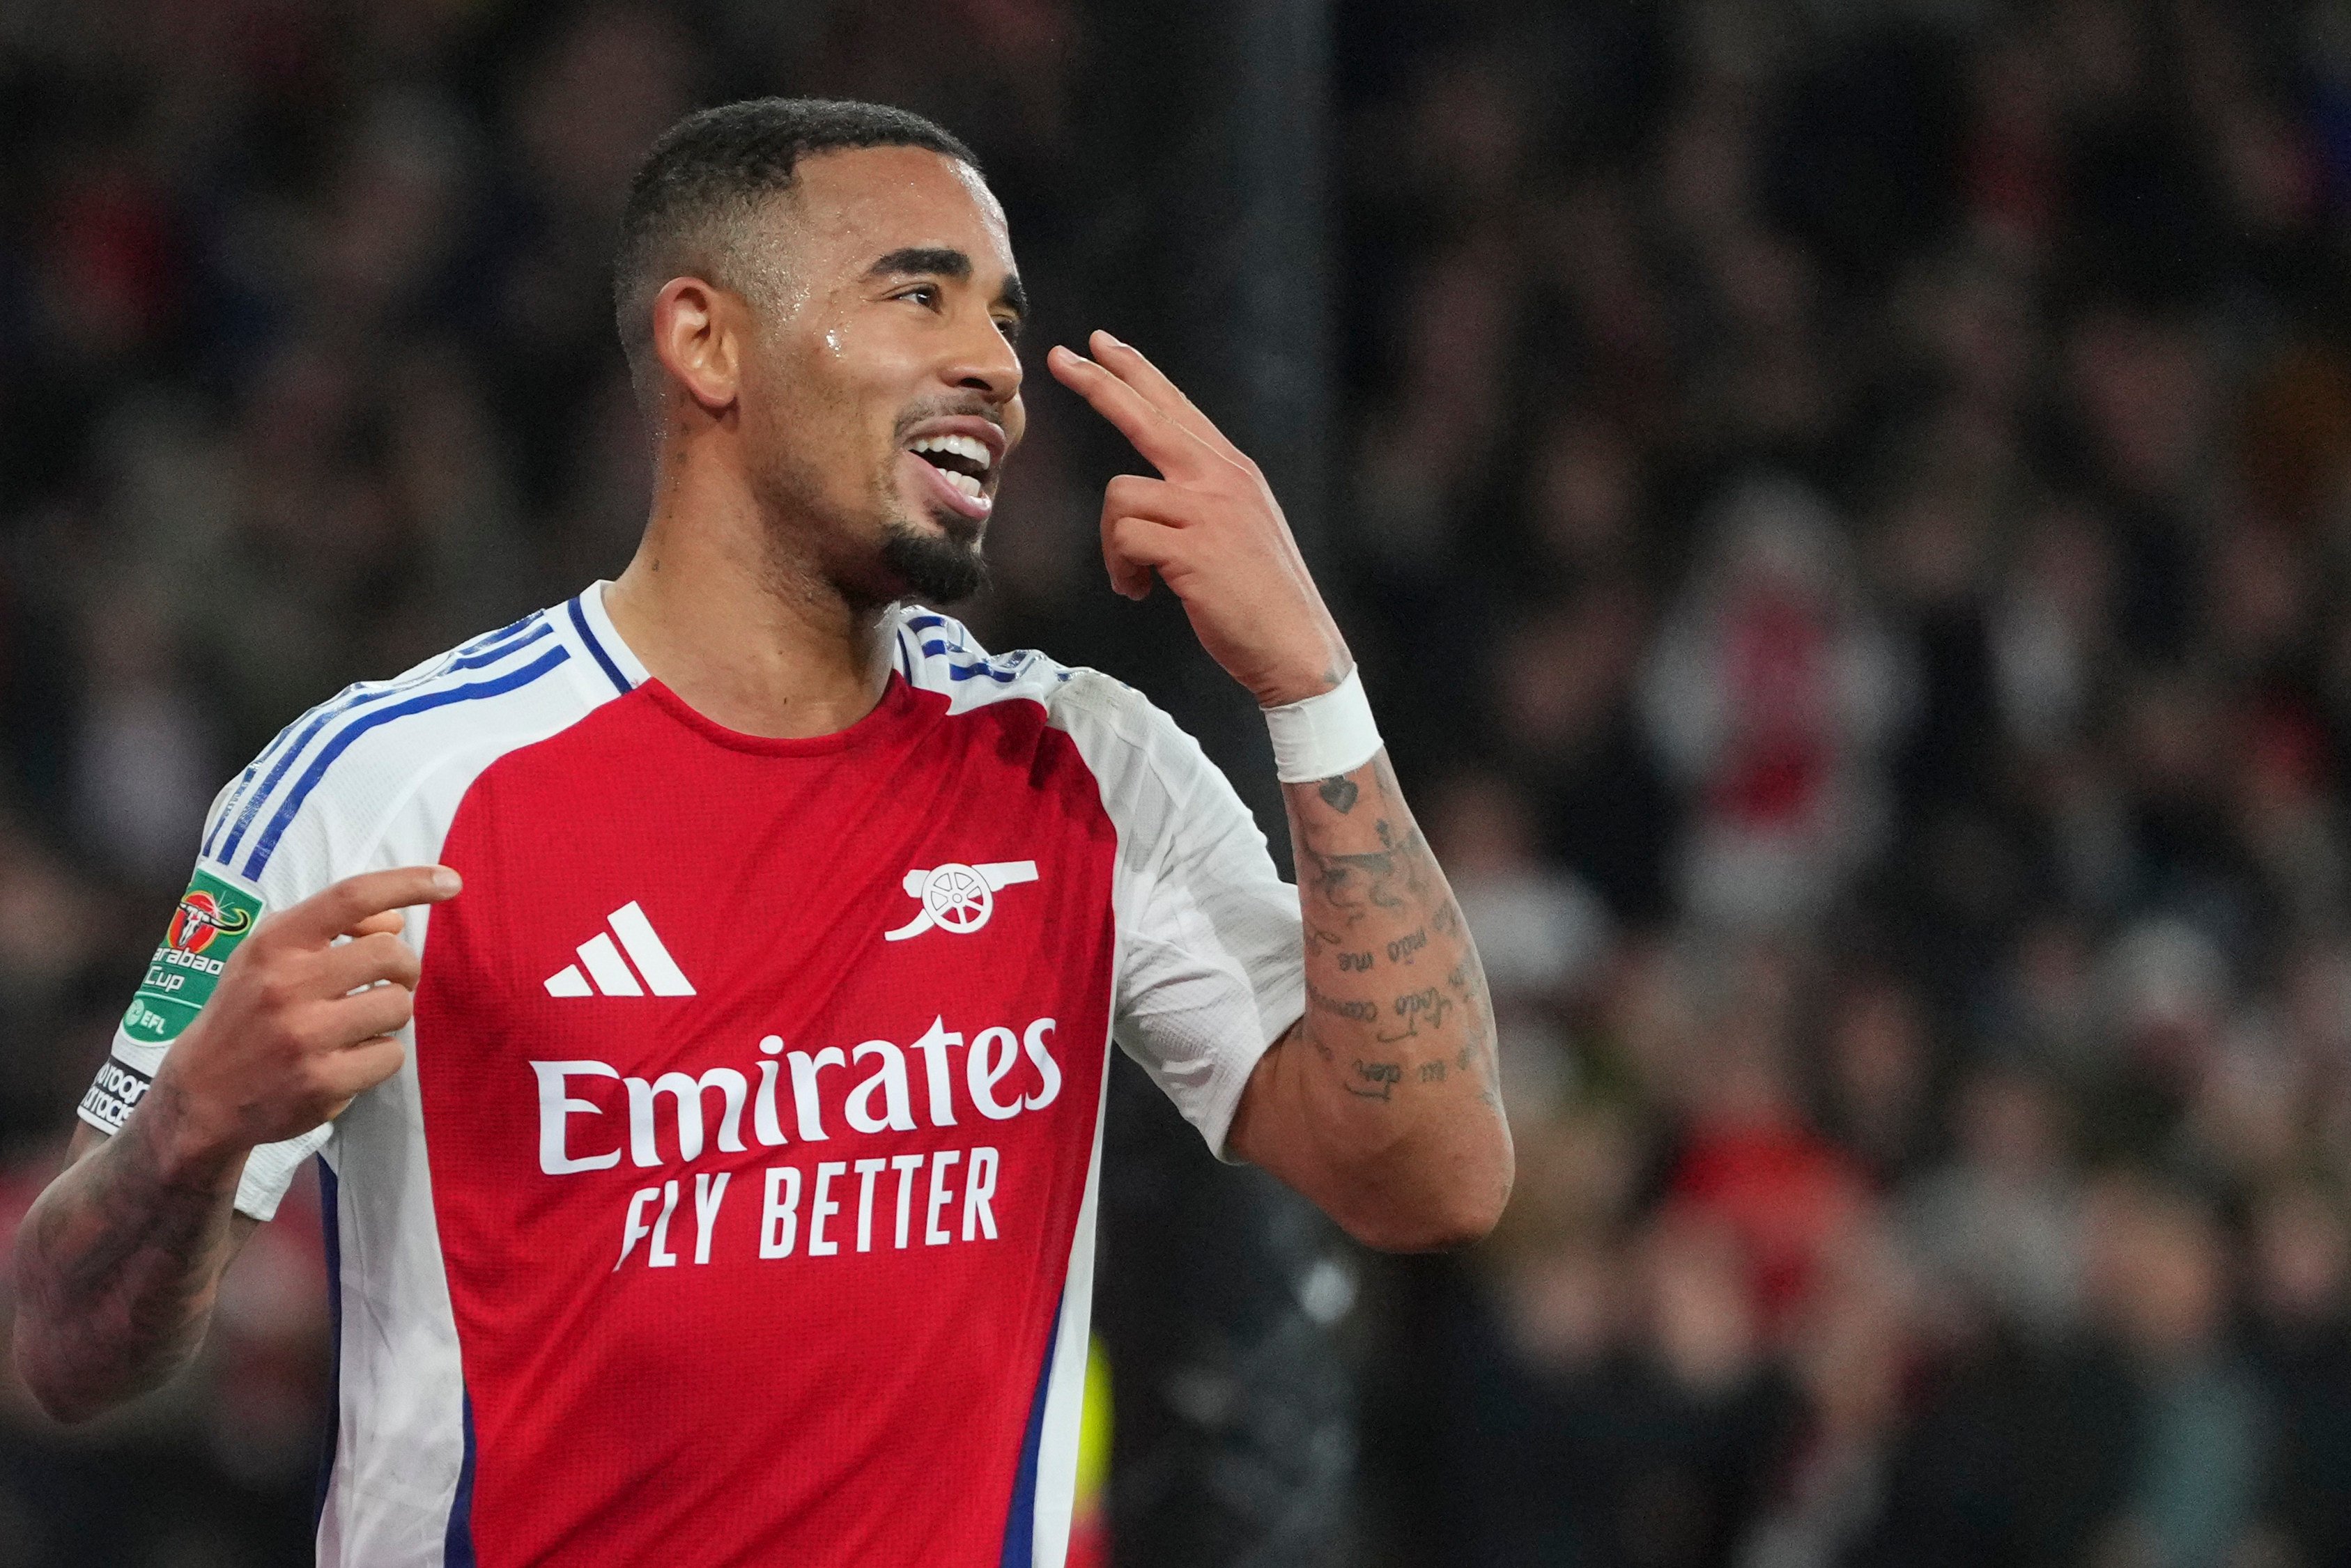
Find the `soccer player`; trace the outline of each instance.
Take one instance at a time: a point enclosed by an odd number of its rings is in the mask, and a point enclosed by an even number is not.
[[[1102,536],[1113,586],[1140,598],[1155,576],[1180,596],[1201,642],[1267,711],[1296,842],[1301,887],[1284,885],[1236,794],[1189,739],[1131,688],[1030,652],[992,656],[931,609],[975,589],[998,478],[1023,432],[1019,284],[1002,213],[967,149],[931,122],[875,106],[766,99],[695,113],[663,137],[632,186],[616,265],[616,312],[658,457],[648,530],[624,574],[386,682],[357,685],[293,723],[214,803],[191,883],[82,1109],[71,1162],[25,1220],[16,1249],[16,1361],[45,1407],[76,1420],[157,1385],[200,1341],[221,1272],[308,1156],[321,1159],[337,1346],[335,1439],[318,1530],[319,1562],[356,1567],[1059,1564],[1066,1538],[1088,1318],[1103,1080],[1113,1040],[1139,1061],[1217,1153],[1270,1169],[1375,1247],[1442,1248],[1489,1230],[1511,1182],[1487,998],[1471,940],[1387,765],[1347,651],[1257,470],[1142,355],[1105,334],[1048,362],[1159,472],[1109,485]]]

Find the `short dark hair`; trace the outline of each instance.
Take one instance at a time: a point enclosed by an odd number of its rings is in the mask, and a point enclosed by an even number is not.
[[[978,160],[964,143],[933,121],[904,109],[866,102],[770,97],[695,110],[674,124],[657,140],[632,182],[621,224],[614,265],[613,303],[622,345],[641,381],[649,346],[646,317],[653,296],[670,278],[691,272],[732,289],[745,286],[734,249],[745,224],[774,196],[792,189],[799,158],[827,151],[884,146],[922,147],[979,169]]]

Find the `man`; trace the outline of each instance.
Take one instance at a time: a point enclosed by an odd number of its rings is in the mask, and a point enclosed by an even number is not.
[[[616,269],[617,314],[658,452],[645,540],[622,576],[385,683],[355,687],[296,722],[214,804],[194,877],[83,1110],[71,1166],[35,1205],[17,1243],[16,1364],[53,1414],[83,1418],[162,1381],[200,1341],[220,1273],[311,1152],[322,1159],[337,1322],[337,1438],[318,1537],[329,1564],[1057,1564],[1065,1542],[1089,1298],[1101,1093],[1112,1039],[1139,1060],[1218,1153],[1261,1164],[1377,1247],[1446,1247],[1489,1230],[1511,1180],[1483,981],[1466,929],[1388,770],[1345,650],[1259,475],[1141,355],[1104,335],[1050,363],[1161,472],[1109,486],[1102,540],[1113,587],[1139,598],[1155,574],[1181,597],[1207,649],[1269,709],[1303,875],[1290,890],[1228,783],[1139,693],[1031,653],[989,657],[951,620],[903,601],[970,593],[998,475],[1026,424],[1013,339],[1023,306],[1002,215],[967,150],[928,121],[872,106],[764,99],[692,115],[661,140],[632,187]]]

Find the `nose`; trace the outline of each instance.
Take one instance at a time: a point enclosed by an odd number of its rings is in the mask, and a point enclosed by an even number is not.
[[[1019,392],[1024,372],[1017,352],[991,316],[983,312],[957,337],[951,360],[943,368],[943,379],[958,389],[977,391],[998,408],[1008,404]]]

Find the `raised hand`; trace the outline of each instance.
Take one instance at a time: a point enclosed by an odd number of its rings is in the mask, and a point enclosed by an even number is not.
[[[165,1057],[152,1097],[179,1107],[185,1137],[205,1146],[243,1149],[298,1136],[339,1116],[353,1097],[395,1073],[404,1055],[393,1034],[410,1020],[420,959],[400,935],[402,909],[452,898],[462,886],[456,873],[442,867],[411,867],[354,876],[263,920],[228,960],[214,996]]]
[[[1396,1251],[1459,1246],[1489,1232],[1508,1199],[1515,1165],[1499,1089],[1489,996],[1468,929],[1382,751],[1344,774],[1285,784],[1306,935],[1301,963],[1310,1008],[1259,1060],[1234,1118],[1228,1146],[1314,1200],[1362,1241]],[[1120,430],[1161,477],[1119,476],[1108,484],[1101,522],[1105,561],[1116,590],[1139,599],[1155,571],[1181,598],[1201,643],[1268,708],[1318,695],[1338,685],[1353,660],[1299,554],[1280,507],[1258,469],[1143,354],[1097,331],[1092,360],[1057,347],[1048,358],[1051,371]]]
[[[1259,471],[1144,354],[1099,330],[1091,337],[1092,359],[1058,346],[1047,357],[1051,372],[1117,428],[1161,476],[1120,475],[1106,486],[1101,525],[1104,558],[1114,590],[1137,600],[1147,595],[1154,570],[1182,600],[1196,635],[1211,656],[1269,708],[1329,691],[1345,677],[1353,659],[1301,558],[1280,508]]]

